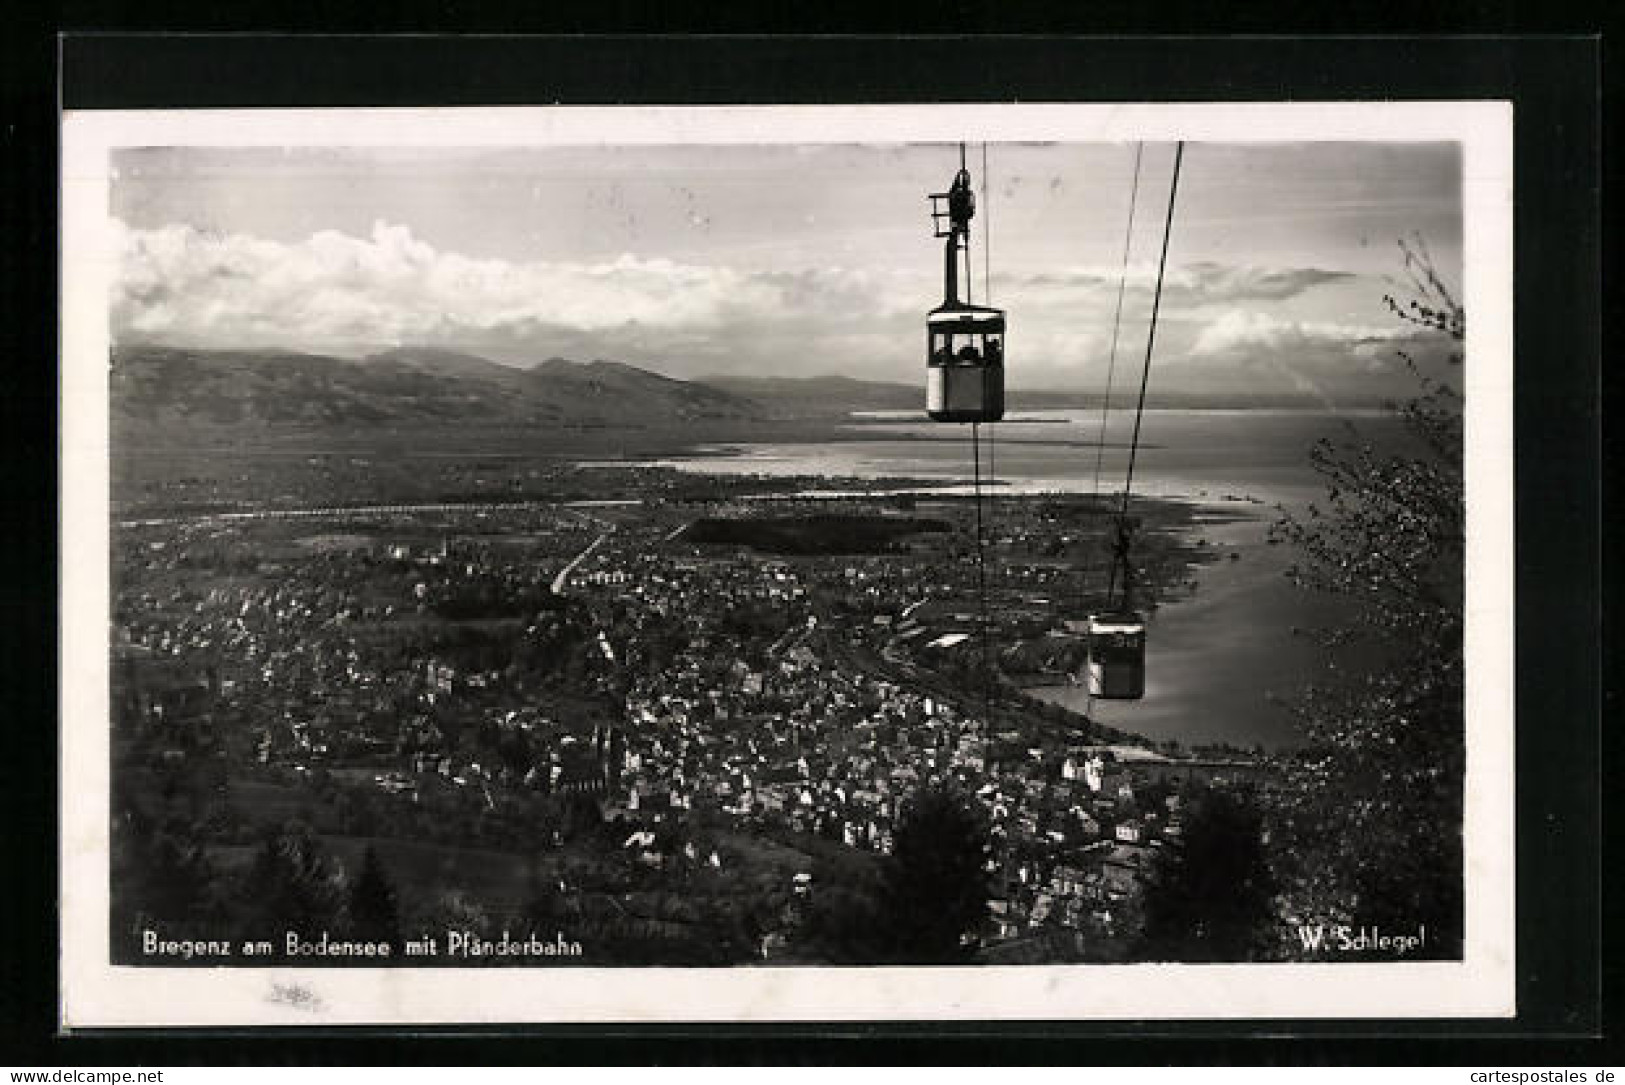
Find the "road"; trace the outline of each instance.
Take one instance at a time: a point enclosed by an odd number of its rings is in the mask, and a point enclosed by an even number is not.
[[[901,658],[884,648],[878,652],[840,637],[826,634],[819,642],[832,660],[852,673],[863,673],[955,706],[965,715],[980,719],[988,714],[980,691],[962,688],[941,675]],[[1010,698],[996,695],[992,716],[992,730],[1015,727],[1029,743],[1040,738],[1065,745],[1077,741],[1083,732],[1037,714]]]
[[[562,596],[570,574],[609,537],[609,531],[599,535],[578,555],[563,567],[552,583],[551,588],[554,595]]]

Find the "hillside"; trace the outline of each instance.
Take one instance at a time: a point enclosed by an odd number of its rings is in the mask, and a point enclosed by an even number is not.
[[[750,399],[701,384],[676,380],[622,364],[600,361],[582,364],[555,358],[526,369],[506,366],[472,355],[414,348],[384,352],[360,360],[278,352],[198,351],[158,347],[115,349],[110,379],[114,419],[136,426],[179,424],[254,426],[489,422],[521,425],[612,426],[758,418],[764,409]]]
[[[923,411],[924,387],[901,383],[873,382],[839,376],[820,376],[807,378],[707,376],[697,379],[707,385],[757,402],[778,418],[807,418],[844,416],[853,412],[876,411]]]

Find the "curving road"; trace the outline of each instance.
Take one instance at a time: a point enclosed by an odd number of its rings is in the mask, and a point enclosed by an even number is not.
[[[609,533],[605,532],[599,535],[579,554],[563,567],[552,583],[551,590],[554,595],[562,596],[570,574],[609,537]]]

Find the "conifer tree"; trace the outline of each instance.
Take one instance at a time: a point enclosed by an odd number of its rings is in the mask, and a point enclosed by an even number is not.
[[[1268,957],[1277,945],[1276,884],[1265,850],[1261,812],[1250,794],[1232,789],[1209,789],[1190,805],[1182,838],[1166,844],[1157,853],[1144,880],[1141,907],[1143,922],[1137,959],[1198,962],[1238,962]]]
[[[343,917],[344,898],[334,870],[307,824],[295,821],[266,836],[240,886],[241,937],[279,940],[286,930],[306,938],[318,938],[322,932],[337,933]]]
[[[350,887],[348,906],[351,931],[360,940],[398,945],[401,939],[398,900],[395,888],[373,846],[369,844],[365,850],[360,872]]]
[[[989,888],[985,868],[990,839],[984,814],[973,798],[942,784],[928,784],[917,790],[907,804],[894,834],[894,849],[885,873],[882,895],[883,919],[895,957],[900,963],[953,963],[968,960],[975,948],[970,940],[985,917]]]

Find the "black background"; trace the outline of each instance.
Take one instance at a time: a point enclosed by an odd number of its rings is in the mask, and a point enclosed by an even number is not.
[[[805,12],[796,37],[751,34],[784,27],[717,8],[652,16],[629,5],[595,4],[593,16],[504,10],[505,5],[397,4],[360,13],[252,3],[137,15],[122,4],[70,5],[5,31],[5,203],[0,206],[0,308],[8,344],[0,421],[13,446],[4,464],[8,533],[0,776],[7,889],[0,891],[0,1063],[15,1065],[242,1063],[866,1062],[1177,1063],[1241,1062],[1619,1065],[1601,996],[1617,990],[1618,968],[1606,953],[1602,781],[1614,738],[1603,729],[1616,695],[1604,672],[1605,616],[1618,601],[1617,577],[1604,584],[1601,467],[1618,438],[1604,433],[1602,407],[1619,383],[1600,366],[1603,230],[1600,202],[1602,123],[1620,113],[1617,93],[1602,80],[1601,26],[1552,3],[1520,14],[1509,4],[1416,4],[1404,11],[1370,6],[1330,18],[1282,4],[1161,6],[1154,26],[1140,5],[1102,4],[1081,17],[1063,7],[949,4],[918,14],[912,26],[871,12],[864,36],[829,35],[856,25],[834,8]],[[56,154],[58,89],[65,108],[257,106],[1443,99],[1510,99],[1515,103],[1518,728],[1518,1017],[1515,1021],[1159,1023],[572,1028],[420,1033],[386,1040],[365,1031],[55,1035],[57,986],[55,660]],[[550,30],[555,36],[262,36],[241,31]],[[580,36],[575,31],[669,31],[683,23],[716,35]],[[1098,35],[1171,30],[1270,36],[1196,38]],[[229,37],[152,34],[178,29],[237,31]],[[1480,37],[1395,37],[1472,30]],[[1384,35],[1301,38],[1330,31]]]

